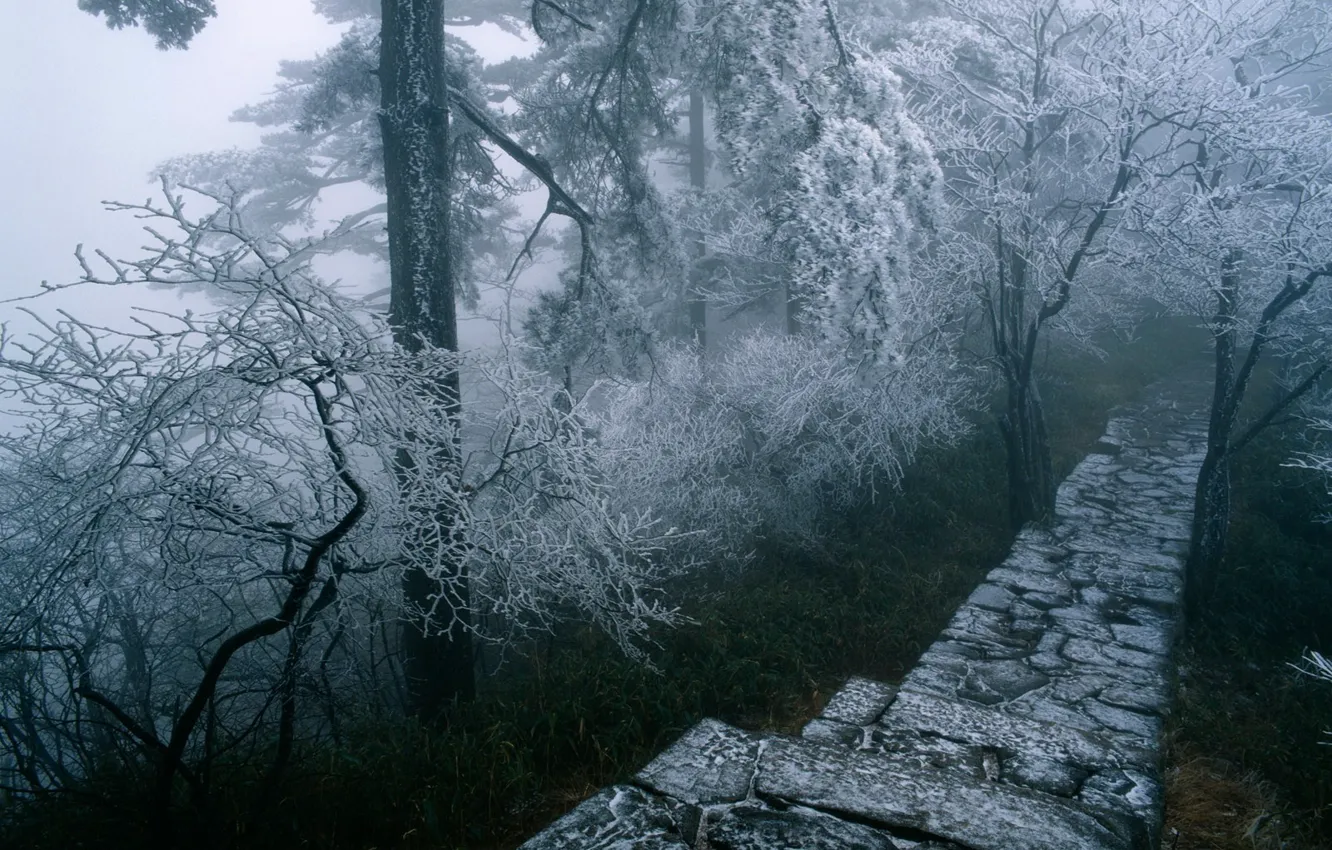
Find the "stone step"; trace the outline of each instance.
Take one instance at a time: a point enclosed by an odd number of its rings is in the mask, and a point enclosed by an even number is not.
[[[920,761],[928,747],[891,746],[891,730],[873,722],[889,746],[878,750],[819,739],[820,724],[858,730],[856,726],[824,718],[812,725],[812,734],[805,738],[749,733],[712,719],[700,722],[640,772],[634,781],[654,794],[700,808],[700,819],[717,818],[731,805],[795,807],[847,815],[899,839],[901,833],[953,842],[968,847],[1004,847],[1013,850],[1051,850],[1055,848],[1138,848],[1148,837],[1126,807],[1101,805],[1101,799],[1082,800],[984,776],[970,769],[970,750],[938,736],[934,762]],[[1092,758],[1076,741],[1084,743],[1076,730],[1059,730],[1063,749],[1050,745],[1039,753]],[[797,816],[745,815],[767,824],[786,823]],[[1040,758],[1025,754],[1029,772]],[[1091,773],[1084,771],[1078,778],[1076,792]],[[821,834],[833,828],[825,823],[815,831]],[[1004,739],[1016,743],[1015,734]],[[593,805],[605,809],[604,800]]]
[[[1020,787],[974,778],[961,773],[919,767],[882,754],[857,751],[794,738],[774,737],[763,741],[754,786],[757,795],[853,817],[861,822],[952,841],[963,846],[1012,850],[1146,850],[1151,837],[1135,819],[1123,813],[1099,811],[1076,801]]]

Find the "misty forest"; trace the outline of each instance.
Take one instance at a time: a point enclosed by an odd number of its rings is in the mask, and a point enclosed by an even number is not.
[[[1206,447],[1196,486],[1172,711],[1163,736],[1167,847],[1332,847],[1332,348],[1332,2],[1325,0],[313,0],[343,34],[334,48],[281,63],[268,96],[231,116],[264,130],[258,147],[201,151],[160,163],[139,201],[106,205],[144,226],[139,253],[80,245],[73,280],[7,280],[0,392],[0,847],[514,848],[602,786],[625,780],[703,716],[751,729],[796,732],[851,675],[897,682],[1024,528],[1053,520],[1058,484],[1097,443],[1114,409],[1181,373],[1207,382]],[[228,0],[77,0],[113,30],[140,27],[164,50],[188,50]],[[489,62],[478,47],[491,31],[521,37],[525,54]],[[66,295],[111,290],[132,310],[82,313]]]

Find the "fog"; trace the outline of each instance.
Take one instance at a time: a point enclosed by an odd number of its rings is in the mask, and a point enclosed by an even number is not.
[[[99,0],[5,0],[0,26],[0,162],[0,473],[0,848],[515,848],[584,799],[587,822],[542,847],[658,839],[667,846],[794,847],[816,832],[820,846],[1050,846],[1042,811],[1108,836],[1122,819],[1180,849],[1317,850],[1331,845],[1332,583],[1332,5],[1322,0]],[[637,773],[681,735],[709,737],[719,721],[744,730],[675,778]],[[909,788],[958,788],[1003,817],[951,811],[955,794],[891,806],[864,776],[901,772]],[[738,771],[769,771],[699,802],[736,746]],[[839,694],[847,684],[878,707],[849,726]],[[637,790],[595,791],[631,777],[678,805]],[[89,10],[144,23],[117,32]],[[156,50],[163,26],[187,49]]]
[[[141,28],[114,31],[70,2],[6,2],[0,32],[0,110],[11,119],[0,139],[0,157],[12,164],[0,210],[0,233],[7,260],[0,278],[0,299],[36,294],[43,280],[57,285],[74,281],[81,273],[73,253],[80,243],[89,256],[98,248],[117,258],[135,258],[146,241],[140,225],[128,215],[104,212],[102,201],[138,202],[161,193],[154,168],[171,157],[259,144],[262,127],[230,120],[233,111],[273,93],[279,61],[308,58],[335,45],[345,29],[316,14],[308,0],[228,0],[221,14],[184,50],[161,51]],[[40,310],[75,304],[104,318],[123,314],[129,300],[159,301],[145,291],[99,291],[85,287],[75,293],[42,300]],[[487,24],[461,33],[489,62],[532,51],[534,44]],[[320,271],[333,279],[355,280],[375,270],[345,258],[343,263],[322,266]],[[12,302],[0,304],[0,319],[19,329],[27,326]],[[340,214],[336,207],[326,212],[329,221]]]

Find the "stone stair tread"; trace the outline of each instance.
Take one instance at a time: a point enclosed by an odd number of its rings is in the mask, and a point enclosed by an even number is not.
[[[692,804],[710,804],[739,801],[749,795],[762,736],[742,730],[711,718],[706,718],[689,729],[674,743],[656,757],[635,776],[635,781],[647,788]]]
[[[1155,764],[1156,758],[1150,749],[1129,743],[1121,737],[1088,732],[1027,715],[1013,715],[996,708],[904,688],[880,721],[881,725],[912,730],[978,746],[990,747],[1090,769],[1097,769],[1130,765],[1147,767]]]
[[[780,799],[891,828],[912,830],[970,847],[1002,847],[1006,850],[1135,850],[1145,846],[1145,838],[1128,817],[1093,812],[1078,802],[1024,788],[976,779],[959,772],[920,768],[878,753],[862,752],[805,740],[775,736],[763,742],[754,789],[762,797]]]
[[[852,677],[833,696],[824,708],[820,716],[825,719],[860,726],[875,722],[896,696],[898,690],[896,686],[861,677]]]
[[[631,786],[618,785],[605,788],[580,804],[521,846],[518,850],[565,850],[576,847],[582,850],[685,850],[691,846],[679,832],[679,819],[683,816],[682,807]]]

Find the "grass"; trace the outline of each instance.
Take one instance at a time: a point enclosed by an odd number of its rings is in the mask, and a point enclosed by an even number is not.
[[[1307,829],[1300,823],[1281,814],[1276,789],[1254,773],[1242,773],[1232,762],[1193,754],[1188,748],[1180,748],[1174,753],[1176,763],[1168,770],[1166,804],[1169,814],[1166,834],[1169,850],[1291,850],[1294,846],[1312,847]]]
[[[510,848],[603,785],[625,779],[697,720],[710,715],[749,729],[798,730],[850,674],[897,681],[936,636],[957,605],[1008,549],[1002,450],[993,420],[980,419],[973,435],[957,446],[927,452],[906,474],[900,494],[876,510],[849,518],[838,530],[837,558],[814,561],[785,552],[772,552],[739,578],[698,585],[684,607],[696,624],[665,634],[654,658],[659,674],[623,658],[606,639],[588,629],[569,629],[510,674],[489,683],[480,700],[461,709],[443,734],[406,722],[364,718],[347,726],[340,747],[328,743],[304,750],[260,830],[242,826],[261,771],[242,765],[219,779],[212,813],[193,816],[185,829],[196,846],[351,848]],[[1042,376],[1057,471],[1064,475],[1101,435],[1110,407],[1128,400],[1171,362],[1156,352],[1181,336],[1164,326],[1148,330],[1148,342],[1117,351],[1109,361],[1069,354]],[[90,797],[61,796],[28,807],[0,838],[0,845],[31,848],[142,847],[144,826],[135,820],[134,777],[94,783]]]

